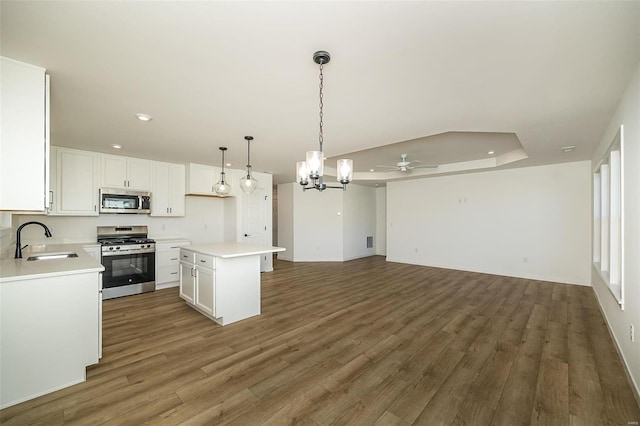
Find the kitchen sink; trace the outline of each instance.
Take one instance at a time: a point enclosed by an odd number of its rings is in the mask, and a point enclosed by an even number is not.
[[[73,252],[60,252],[56,253],[47,253],[31,256],[27,258],[27,261],[46,260],[63,259],[70,258],[74,258],[78,257],[77,253]]]

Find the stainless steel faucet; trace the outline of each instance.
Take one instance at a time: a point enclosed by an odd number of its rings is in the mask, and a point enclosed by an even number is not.
[[[23,248],[21,245],[21,232],[24,227],[31,224],[35,224],[39,225],[43,227],[45,231],[45,237],[50,238],[52,237],[52,233],[46,225],[40,222],[35,221],[31,221],[23,224],[17,229],[16,238],[15,259],[22,259],[22,249],[29,245],[25,245]]]

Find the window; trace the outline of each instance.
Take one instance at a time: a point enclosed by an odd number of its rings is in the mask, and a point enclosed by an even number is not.
[[[614,138],[611,145],[594,171],[593,180],[593,263],[619,304],[623,308],[623,210],[623,183],[622,162],[623,148],[623,127],[621,126]]]

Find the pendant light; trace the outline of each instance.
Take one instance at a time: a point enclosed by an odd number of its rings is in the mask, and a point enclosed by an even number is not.
[[[219,149],[222,153],[222,170],[220,175],[220,179],[214,188],[215,191],[218,195],[225,196],[229,194],[231,188],[229,184],[225,181],[225,176],[224,165],[225,167],[224,159],[224,155],[227,148],[225,147],[219,147]]]
[[[240,187],[242,191],[248,194],[252,193],[256,188],[259,182],[252,176],[252,172],[250,160],[250,143],[254,138],[251,136],[245,136],[244,138],[247,142],[247,170],[246,175],[240,179]]]
[[[340,159],[337,163],[337,181],[343,186],[328,186],[323,183],[324,165],[323,140],[323,66],[330,61],[330,54],[325,51],[316,51],[313,56],[314,62],[319,65],[319,104],[320,108],[319,117],[319,151],[308,151],[306,154],[306,161],[301,161],[296,164],[297,181],[303,186],[303,190],[312,189],[322,191],[328,188],[342,189],[346,191],[346,186],[353,178],[353,161],[349,159]]]

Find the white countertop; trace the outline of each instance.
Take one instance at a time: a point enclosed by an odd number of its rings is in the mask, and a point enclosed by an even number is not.
[[[229,258],[246,256],[285,251],[287,249],[280,247],[255,245],[239,243],[213,243],[211,244],[194,244],[181,247],[181,250],[185,250],[221,258]]]
[[[0,283],[38,278],[45,278],[55,276],[104,271],[104,267],[82,248],[89,244],[49,244],[43,245],[27,246],[23,251],[23,259],[4,259],[0,260]],[[79,256],[74,258],[27,261],[27,258],[34,255],[46,253],[61,253],[64,252],[74,252]]]

